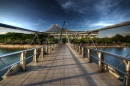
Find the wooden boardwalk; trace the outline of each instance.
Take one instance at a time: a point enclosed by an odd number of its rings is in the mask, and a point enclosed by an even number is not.
[[[54,52],[48,55],[46,55],[44,59],[39,59],[39,62],[36,63],[32,62],[29,64],[27,66],[28,71],[24,72],[21,72],[9,77],[8,78],[1,81],[0,82],[0,86],[119,86],[123,83],[114,77],[114,76],[107,72],[103,73],[98,73],[98,67],[96,64],[92,63],[88,63],[88,60],[85,58],[81,58],[81,56],[73,50],[65,45],[61,45],[61,46],[54,51]]]

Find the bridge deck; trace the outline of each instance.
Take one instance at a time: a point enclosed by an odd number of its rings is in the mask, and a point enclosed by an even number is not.
[[[40,61],[36,63],[32,62],[29,64],[27,66],[28,71],[15,74],[15,75],[8,77],[8,78],[1,81],[0,82],[0,86],[21,86],[19,85],[26,86],[115,86],[113,85],[118,86],[122,84],[123,83],[114,77],[114,76],[107,72],[105,73],[98,73],[98,68],[96,64],[92,63],[88,63],[86,58],[83,58],[70,48],[70,49],[65,45],[61,45],[57,50],[56,49],[54,54],[54,52],[46,56],[45,56],[44,60],[38,60]]]

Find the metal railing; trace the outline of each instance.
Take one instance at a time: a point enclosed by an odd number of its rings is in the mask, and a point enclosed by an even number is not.
[[[121,78],[119,74],[116,73],[118,72],[122,74],[123,74],[124,78],[123,79],[123,85],[126,86],[130,86],[130,59],[128,57],[130,54],[129,52],[128,55],[126,57],[111,53],[100,50],[94,49],[87,47],[79,45],[73,44],[71,44],[72,48],[80,54],[83,56],[81,57],[86,57],[88,58],[88,62],[92,63],[90,62],[92,62],[92,58],[97,59],[98,63],[98,71],[101,73],[105,71],[107,71],[111,73],[117,77],[117,78]],[[119,64],[118,63],[116,67],[110,64],[110,62],[106,62],[104,61],[105,55],[107,55],[121,60]],[[125,69],[125,71],[119,69],[118,67],[119,67],[121,63],[124,63]],[[97,55],[96,56],[92,54],[93,50]]]
[[[26,71],[26,61],[31,58],[32,58],[34,62],[37,62],[37,58],[39,57],[43,58],[46,52],[47,53],[51,53],[54,48],[58,47],[58,44],[53,44],[51,45],[47,45],[38,47],[25,50],[20,51],[7,54],[1,55],[0,57],[0,61],[4,66],[4,67],[0,69],[0,73],[1,72],[6,69],[9,69],[13,66],[17,64],[19,65],[20,69],[22,69],[22,71]],[[18,55],[16,54],[20,54],[20,60],[11,64],[7,65],[6,61],[5,63],[3,59],[6,57],[14,55]],[[33,54],[29,56],[25,55],[28,54],[26,53],[30,51],[33,51]]]

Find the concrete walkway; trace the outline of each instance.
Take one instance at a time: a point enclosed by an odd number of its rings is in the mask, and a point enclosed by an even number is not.
[[[46,58],[42,59],[39,59],[39,62],[36,63],[32,62],[29,64],[27,66],[28,71],[15,74],[16,75],[11,76],[4,80],[0,81],[0,86],[119,86],[123,83],[117,79],[109,73],[98,73],[98,67],[96,64],[92,63],[88,63],[88,60],[85,58],[81,58],[81,56],[79,55],[73,50],[65,45],[62,45],[52,53],[44,57]]]

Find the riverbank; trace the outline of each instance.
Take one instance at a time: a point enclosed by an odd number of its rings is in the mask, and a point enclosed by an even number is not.
[[[32,48],[42,46],[44,45],[35,44],[33,45],[27,44],[21,44],[23,45],[19,44],[13,44],[15,45],[9,44],[0,44],[0,48],[23,48],[27,49],[28,48]],[[121,45],[96,45],[97,48],[125,48],[129,46]],[[87,46],[93,48],[96,46],[90,45],[84,45],[82,46]]]
[[[32,48],[42,46],[44,45],[40,45],[36,44],[38,45],[34,44],[36,45],[24,44],[23,45],[17,44],[14,45],[10,44],[0,44],[0,48],[26,48],[24,49],[28,48]]]
[[[82,44],[82,46],[85,46],[93,48],[95,47],[100,48],[126,48],[130,47],[130,46],[124,45],[97,45],[93,46],[95,45],[90,45]]]
[[[104,45],[100,46],[101,45],[96,45],[97,48],[128,48],[128,46],[116,45],[108,46]],[[94,48],[95,46],[88,45],[84,45],[92,48]]]

